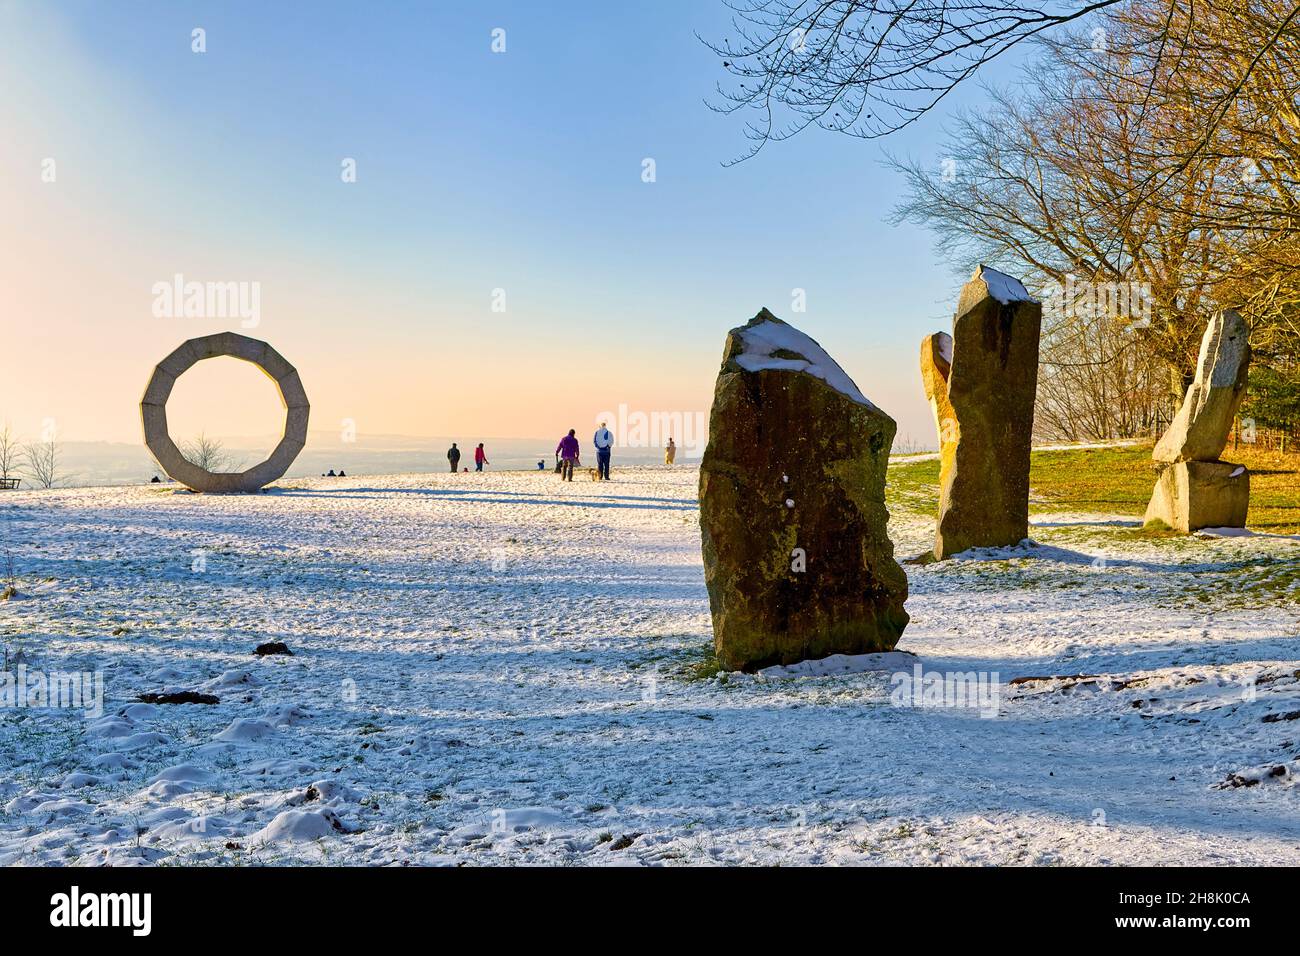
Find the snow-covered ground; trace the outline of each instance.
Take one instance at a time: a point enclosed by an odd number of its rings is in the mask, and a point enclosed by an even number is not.
[[[1129,521],[1101,515],[1037,515],[1033,546],[908,568],[912,619],[897,652],[754,675],[716,675],[708,666],[711,632],[701,568],[693,469],[615,469],[615,482],[562,484],[551,472],[307,479],[256,497],[202,497],[155,486],[4,494],[20,596],[0,605],[0,634],[12,673],[103,672],[107,701],[100,718],[72,710],[8,709],[0,719],[0,864],[327,862],[356,864],[685,863],[1300,863],[1300,642],[1296,639],[1300,541],[1276,536],[1144,538]],[[985,698],[920,706],[900,679],[966,672],[984,680]],[[895,505],[891,528],[901,559],[928,548],[932,520]],[[139,704],[138,694],[186,690],[217,696],[218,704]],[[254,646],[283,640],[294,656],[254,656]]]

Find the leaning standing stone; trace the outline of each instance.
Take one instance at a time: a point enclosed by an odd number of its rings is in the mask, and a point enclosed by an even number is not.
[[[1225,447],[1234,417],[1246,392],[1251,350],[1248,341],[1248,327],[1236,311],[1224,310],[1210,319],[1201,343],[1196,374],[1171,425],[1152,451],[1157,480],[1145,516],[1145,522],[1162,524],[1185,533],[1208,527],[1245,527],[1249,505],[1250,475],[1244,466],[1217,460]]]
[[[1208,324],[1201,343],[1196,374],[1173,421],[1154,449],[1153,458],[1156,462],[1217,461],[1225,448],[1236,413],[1246,393],[1248,371],[1251,354],[1246,323],[1236,311],[1226,310],[1214,316]]]
[[[884,499],[885,474],[896,425],[889,416],[874,406],[833,359],[811,338],[763,310],[745,326],[731,330],[727,338],[710,419],[710,439],[700,467],[700,511],[705,577],[710,599],[717,656],[725,668],[749,670],[840,653],[857,654],[893,649],[907,622],[907,577],[894,559]]]
[[[955,319],[947,395],[955,420],[950,466],[941,474],[940,507],[934,554],[940,560],[973,547],[1012,546],[1027,538],[1030,453],[1036,390],[1041,319],[1041,307],[1018,280],[981,265],[961,292]]]
[[[920,359],[921,372],[924,389],[936,423],[941,465],[940,480],[941,486],[951,468],[956,441],[956,417],[948,398],[948,388],[953,352],[953,339],[948,333],[938,332],[928,336],[922,341]]]

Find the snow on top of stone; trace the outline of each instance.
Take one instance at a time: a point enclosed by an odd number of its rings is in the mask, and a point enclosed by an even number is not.
[[[838,392],[858,403],[872,409],[877,408],[860,390],[844,370],[810,337],[786,323],[766,319],[761,322],[741,328],[738,333],[744,345],[744,351],[735,359],[745,371],[776,370],[805,372],[823,381]],[[794,353],[798,357],[778,356],[778,352]]]
[[[1030,295],[1023,284],[1019,280],[984,265],[980,265],[972,276],[972,280],[981,279],[988,288],[989,295],[1005,305],[1015,301],[1036,301]]]

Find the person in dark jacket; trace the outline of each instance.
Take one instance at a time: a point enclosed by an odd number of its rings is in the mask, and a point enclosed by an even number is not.
[[[447,453],[447,458],[450,464],[450,470],[452,474],[458,472],[459,461],[461,457],[461,453],[454,441]]]
[[[599,429],[595,432],[593,441],[596,449],[598,477],[602,480],[609,480],[609,471],[614,437],[607,427],[605,422],[601,422]]]
[[[574,468],[579,460],[579,443],[576,437],[576,429],[570,429],[567,435],[561,439],[556,449],[556,453],[561,459],[561,476],[562,480],[572,481]]]

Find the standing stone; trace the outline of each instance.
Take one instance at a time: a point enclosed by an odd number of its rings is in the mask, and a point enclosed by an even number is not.
[[[749,670],[840,653],[853,654],[892,650],[906,625],[907,576],[893,558],[893,545],[886,531],[885,476],[896,424],[868,400],[835,361],[815,341],[765,310],[728,334],[711,413],[709,441],[700,470],[700,512],[705,578],[710,598],[717,657],[725,668]]]
[[[1027,538],[1030,453],[1036,391],[1042,307],[1018,280],[981,265],[961,291],[955,319],[947,395],[955,423],[951,440],[951,460],[941,472],[939,517],[933,554],[940,560],[973,547],[1012,546]]]
[[[1171,425],[1154,448],[1153,459],[1158,476],[1145,516],[1145,522],[1159,522],[1186,533],[1207,527],[1245,527],[1249,501],[1250,476],[1245,466],[1220,461],[1237,411],[1246,392],[1251,353],[1247,327],[1238,313],[1227,309],[1210,319],[1201,344],[1196,374]]]
[[[1208,324],[1201,343],[1196,374],[1172,423],[1155,447],[1153,458],[1156,462],[1217,461],[1225,448],[1237,410],[1245,396],[1251,352],[1246,324],[1236,311],[1226,310],[1213,317]]]
[[[953,338],[946,332],[937,332],[922,339],[920,360],[921,372],[924,387],[936,424],[941,463],[940,482],[942,486],[951,468],[956,442],[956,417],[948,398],[948,384],[953,352]]]
[[[1157,481],[1145,515],[1145,522],[1159,521],[1173,529],[1188,532],[1208,527],[1245,527],[1249,501],[1250,475],[1246,466],[1219,461],[1210,462],[1188,461],[1160,465]]]

